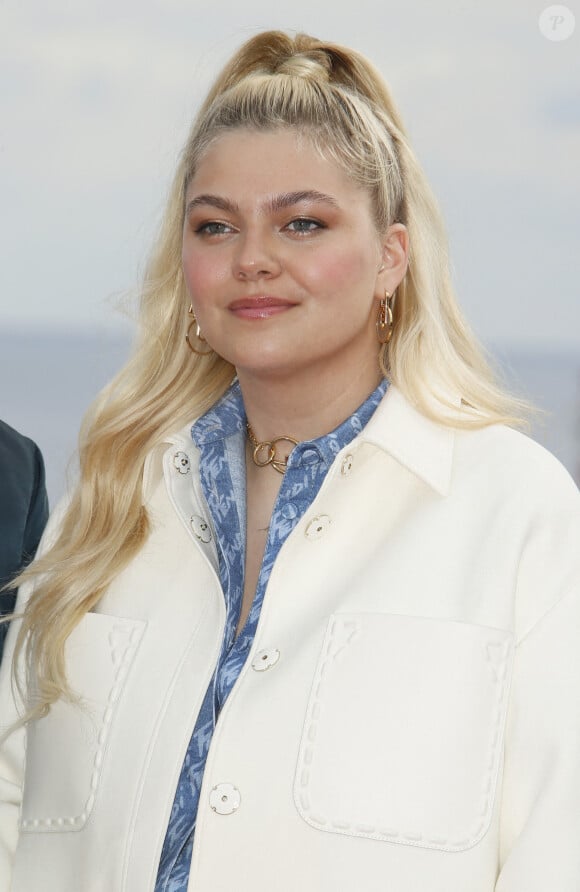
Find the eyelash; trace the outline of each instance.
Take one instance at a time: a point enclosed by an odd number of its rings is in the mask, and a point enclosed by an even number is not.
[[[321,229],[325,229],[326,225],[315,219],[304,217],[296,217],[283,227],[299,237],[306,236]],[[226,234],[233,229],[228,223],[217,221],[208,221],[201,224],[195,228],[195,233],[202,236],[217,236]],[[295,224],[306,224],[310,227],[307,229],[290,229]]]
[[[227,224],[222,222],[216,221],[209,221],[199,225],[195,229],[196,234],[213,236],[211,235],[219,235],[224,234],[224,229],[217,232],[210,227],[221,227],[228,229],[232,228]]]
[[[285,228],[287,229],[294,224],[312,224],[314,228],[291,230],[294,234],[301,236],[308,235],[318,230],[326,228],[326,225],[317,220],[305,217],[299,217],[290,221]]]

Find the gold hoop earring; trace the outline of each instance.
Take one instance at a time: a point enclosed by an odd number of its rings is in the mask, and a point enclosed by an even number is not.
[[[392,336],[394,326],[393,317],[393,312],[395,296],[391,294],[385,289],[385,296],[381,300],[379,306],[378,318],[376,323],[377,333],[379,343],[383,345],[388,343]]]
[[[201,356],[209,355],[214,352],[202,335],[194,313],[192,303],[187,311],[191,321],[188,326],[185,339],[190,350],[194,353]],[[196,329],[195,336],[198,341],[210,349],[198,349],[191,340],[191,331],[194,325]]]

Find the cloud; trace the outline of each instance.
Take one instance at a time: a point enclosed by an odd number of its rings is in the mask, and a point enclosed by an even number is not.
[[[263,0],[251,0],[228,9],[181,0],[125,0],[122,4],[89,0],[35,4],[4,0],[0,4],[0,85],[3,113],[0,119],[0,186],[11,207],[0,226],[6,259],[0,272],[0,289],[14,297],[4,319],[86,323],[110,318],[106,297],[130,286],[138,277],[181,145],[195,110],[215,74],[235,47],[262,27],[301,29],[354,47],[371,58],[389,81],[414,145],[448,216],[459,270],[469,263],[468,285],[488,280],[485,254],[490,222],[502,214],[509,223],[509,248],[498,251],[497,281],[514,276],[514,259],[523,264],[545,243],[556,262],[552,276],[560,279],[552,300],[572,294],[580,277],[574,248],[580,183],[576,168],[580,150],[577,39],[555,44],[542,37],[537,26],[538,13],[524,0],[475,4],[453,0],[435,4],[416,1],[390,6],[376,0],[348,8],[327,0],[316,4],[303,0],[275,9]],[[580,330],[580,310],[564,308],[550,318],[554,337],[567,339]],[[515,337],[527,336],[520,323],[528,297],[516,295],[509,331]],[[491,315],[470,309],[483,335],[489,330]],[[543,295],[549,277],[542,270],[528,286]],[[561,220],[567,220],[566,232],[557,231]]]

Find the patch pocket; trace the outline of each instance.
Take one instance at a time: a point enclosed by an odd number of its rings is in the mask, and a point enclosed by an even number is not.
[[[301,741],[294,787],[295,803],[305,822],[320,830],[448,851],[462,851],[478,843],[490,825],[500,764],[513,648],[510,632],[460,622],[384,614],[336,614],[330,618],[316,669]]]
[[[47,716],[30,724],[27,729],[26,760],[21,830],[27,832],[79,830],[84,826],[92,811],[99,786],[114,715],[146,624],[139,620],[131,620],[95,613],[87,613],[71,634],[65,645],[65,658],[67,677],[72,691],[81,697],[81,705],[59,701],[52,706]]]

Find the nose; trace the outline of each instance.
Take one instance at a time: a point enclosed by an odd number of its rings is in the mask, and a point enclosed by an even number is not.
[[[255,281],[262,278],[272,278],[278,276],[282,268],[278,250],[277,252],[274,238],[262,233],[253,231],[240,234],[237,243],[237,249],[233,261],[233,275],[240,280]]]

